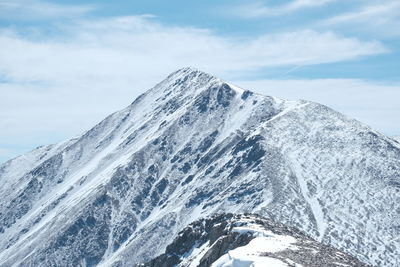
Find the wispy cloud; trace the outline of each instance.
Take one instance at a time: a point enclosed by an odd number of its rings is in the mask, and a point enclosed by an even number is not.
[[[323,6],[332,2],[337,1],[337,0],[295,0],[283,5],[269,5],[263,2],[251,2],[247,4],[237,6],[231,9],[231,13],[237,16],[247,18],[270,17],[283,15],[298,11],[303,9],[319,7]]]
[[[319,26],[325,26],[333,28],[345,27],[349,27],[355,31],[361,32],[372,31],[376,33],[379,36],[385,35],[400,36],[400,1],[384,0],[386,1],[375,1],[367,2],[363,1],[361,5],[353,11],[338,14],[323,20],[319,24]]]
[[[372,18],[378,18],[378,20],[371,21],[371,23],[375,23],[379,24],[386,21],[390,19],[396,19],[400,18],[400,13],[398,12],[400,8],[400,1],[383,1],[377,4],[362,6],[358,9],[353,12],[350,12],[338,15],[325,20],[326,24],[331,24],[351,22],[364,22],[369,20]]]
[[[94,5],[78,5],[58,4],[37,0],[0,0],[0,17],[4,19],[6,18],[10,19],[27,20],[34,19],[65,18],[78,17],[86,14],[92,11],[96,8]]]
[[[251,1],[245,4],[240,4],[232,7],[228,7],[223,10],[224,13],[228,12],[239,18],[256,19],[262,19],[273,23],[275,29],[288,27],[292,28],[303,29],[329,30],[346,34],[354,34],[367,36],[371,36],[371,32],[376,38],[395,37],[400,36],[400,1],[396,0],[350,0],[343,4],[337,0],[293,0],[284,4],[274,4],[273,1]],[[281,23],[276,23],[274,20],[285,15],[290,16],[296,21],[296,25]],[[312,16],[305,16],[304,11],[313,11]]]

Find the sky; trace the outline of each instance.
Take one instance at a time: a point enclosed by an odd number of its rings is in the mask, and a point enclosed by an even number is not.
[[[306,99],[324,104],[360,121],[389,136],[400,135],[400,0],[321,0],[255,1],[221,0],[185,1],[181,0],[109,1],[72,0],[68,1],[16,0],[0,0],[0,163],[40,146],[72,138],[89,129],[106,116],[129,105],[137,96],[165,78],[168,74],[182,67],[191,66],[219,77],[241,87],[268,95],[290,99]]]

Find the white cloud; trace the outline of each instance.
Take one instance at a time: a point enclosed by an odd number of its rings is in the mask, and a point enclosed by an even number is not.
[[[62,38],[40,37],[36,34],[34,39],[30,39],[25,32],[23,36],[9,30],[0,32],[0,72],[10,80],[27,82],[36,81],[73,86],[103,86],[120,87],[134,84],[139,78],[144,79],[157,73],[164,73],[185,65],[193,65],[211,72],[226,73],[236,71],[252,70],[261,67],[287,65],[306,65],[335,62],[354,59],[358,57],[388,52],[381,43],[374,41],[363,41],[353,38],[348,38],[328,32],[323,33],[307,30],[286,33],[263,35],[246,39],[222,37],[208,30],[183,27],[171,27],[159,24],[146,17],[121,17],[109,19],[90,21],[81,21],[61,29],[64,33]]]
[[[0,0],[0,15],[3,19],[10,18],[22,20],[33,19],[41,19],[56,18],[58,19],[66,17],[78,17],[90,12],[95,9],[95,5],[64,5],[52,3],[47,2],[38,0]]]
[[[400,99],[400,84],[384,84],[356,79],[316,79],[312,80],[266,80],[244,81],[236,81],[235,84],[244,88],[258,92],[266,95],[270,95],[287,99],[305,99],[324,104],[332,108],[371,126],[373,128],[389,135],[398,135],[400,131],[399,127],[400,123],[400,112],[398,99]]]
[[[338,0],[294,0],[286,4],[275,6],[267,5],[262,2],[251,2],[244,5],[237,6],[231,9],[231,13],[237,16],[245,18],[251,18],[268,17],[279,16],[292,13],[303,9],[320,7]]]

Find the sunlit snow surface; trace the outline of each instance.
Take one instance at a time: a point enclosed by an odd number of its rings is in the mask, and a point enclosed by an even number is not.
[[[305,101],[288,101],[253,93],[228,84],[221,80],[196,70],[187,68],[176,72],[137,99],[128,107],[111,115],[78,138],[56,145],[42,147],[8,162],[0,166],[0,265],[41,266],[116,265],[127,266],[150,259],[161,253],[178,232],[194,220],[218,212],[253,212],[299,228],[321,241],[343,249],[365,261],[380,266],[400,266],[400,217],[400,144],[360,123],[319,104]]]
[[[256,232],[257,237],[252,240],[246,246],[240,247],[230,251],[212,264],[212,267],[247,267],[251,266],[256,267],[274,266],[278,267],[283,266],[290,266],[287,264],[277,259],[262,255],[262,253],[269,252],[276,252],[288,249],[293,250],[297,248],[293,245],[296,241],[295,238],[288,236],[282,236],[273,234],[272,232],[260,231],[251,227],[238,227],[233,229],[233,231],[244,232]]]

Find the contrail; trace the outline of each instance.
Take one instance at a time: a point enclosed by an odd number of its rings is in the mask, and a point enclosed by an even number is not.
[[[282,77],[300,68],[305,65],[298,65],[290,69],[281,75],[281,77]]]

